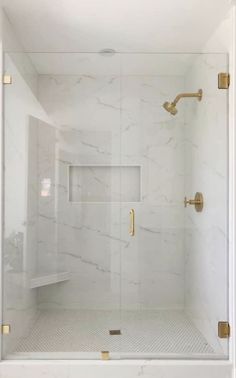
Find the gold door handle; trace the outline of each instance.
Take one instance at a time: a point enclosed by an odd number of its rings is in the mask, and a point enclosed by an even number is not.
[[[130,212],[130,230],[129,232],[130,236],[134,236],[135,234],[135,213],[134,209],[131,209]]]

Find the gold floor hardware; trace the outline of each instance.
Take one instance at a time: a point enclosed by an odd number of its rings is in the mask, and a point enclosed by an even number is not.
[[[3,75],[3,84],[12,84],[12,76],[10,75]]]
[[[228,89],[230,84],[230,77],[229,73],[219,73],[218,76],[218,89]]]
[[[110,359],[109,352],[110,351],[103,351],[102,350],[101,355],[102,360],[109,360]]]
[[[189,199],[188,201],[186,196],[184,199],[184,206],[187,207],[187,205],[194,205],[197,212],[201,212],[203,208],[204,202],[202,193],[198,192],[196,192],[195,197],[194,199]]]
[[[110,330],[109,333],[111,335],[121,335],[121,330]]]
[[[1,327],[1,331],[3,335],[7,335],[10,334],[10,325],[6,324],[7,325],[2,325]]]
[[[134,209],[131,209],[130,212],[130,230],[129,232],[130,236],[134,236],[135,234],[135,213]]]
[[[221,338],[229,338],[230,334],[230,326],[228,322],[226,321],[219,321],[218,324],[218,337]]]

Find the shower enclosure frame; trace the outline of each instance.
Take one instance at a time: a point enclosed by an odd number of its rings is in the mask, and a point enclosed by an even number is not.
[[[46,371],[45,378],[50,377],[55,371],[59,378],[69,377],[73,377],[77,374],[90,374],[97,377],[112,376],[115,378],[121,375],[133,377],[140,375],[145,376],[163,374],[163,370],[170,378],[182,375],[183,378],[190,376],[194,378],[201,376],[204,378],[217,378],[221,377],[230,378],[235,368],[236,353],[235,349],[236,299],[236,278],[235,240],[236,212],[236,174],[235,170],[236,148],[236,112],[235,108],[236,98],[236,81],[235,83],[236,65],[236,6],[233,6],[231,12],[231,38],[229,57],[229,70],[231,77],[231,84],[229,88],[229,109],[228,113],[229,135],[229,149],[228,153],[229,167],[228,177],[229,197],[228,221],[229,225],[229,288],[228,293],[229,321],[231,328],[231,336],[229,340],[229,359],[220,361],[218,360],[157,360],[113,360],[109,361],[89,360],[72,360],[68,361],[58,360],[49,361],[43,360],[39,361],[25,360],[10,361],[5,360],[0,362],[0,373],[10,377],[9,371],[15,378],[24,375],[24,369],[28,369],[36,378],[41,376]],[[3,83],[1,79],[0,86],[0,104],[2,115],[1,119],[0,150],[1,161],[0,170],[1,180],[0,193],[1,199],[3,199],[3,170],[4,172],[3,149],[3,121],[4,117],[3,112],[4,105],[3,90]],[[1,279],[0,284],[0,315],[2,323],[2,294],[3,288]],[[1,46],[0,65],[1,74],[3,78],[3,51]],[[2,200],[1,204],[0,220],[2,226],[4,216],[3,211]],[[2,227],[0,227],[0,238],[2,247]],[[2,254],[1,252],[0,268],[2,272]]]

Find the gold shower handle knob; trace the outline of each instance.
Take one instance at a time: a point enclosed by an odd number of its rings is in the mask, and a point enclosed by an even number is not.
[[[190,200],[187,200],[187,198],[185,195],[184,200],[184,205],[186,208],[189,203],[190,205]]]
[[[188,204],[190,205],[194,205],[198,203],[199,203],[199,201],[194,199],[189,199],[188,201],[186,196],[184,199],[184,204],[186,208]]]
[[[204,203],[203,196],[201,192],[196,192],[194,199],[190,199],[188,200],[186,196],[184,199],[184,206],[187,207],[187,205],[194,205],[197,212],[201,212],[203,208]]]

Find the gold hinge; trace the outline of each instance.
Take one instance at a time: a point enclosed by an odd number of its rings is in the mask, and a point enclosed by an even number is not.
[[[109,360],[110,359],[109,352],[110,351],[103,351],[102,350],[101,355],[102,360]]]
[[[10,334],[10,325],[8,324],[4,324],[6,325],[1,325],[1,331],[3,335],[7,335]]]
[[[12,84],[12,76],[10,75],[3,75],[3,84]]]
[[[228,89],[230,84],[230,74],[228,73],[219,73],[218,76],[218,89]]]
[[[218,323],[218,337],[221,338],[229,338],[230,334],[230,326],[228,322],[226,321],[221,321],[219,322]]]

